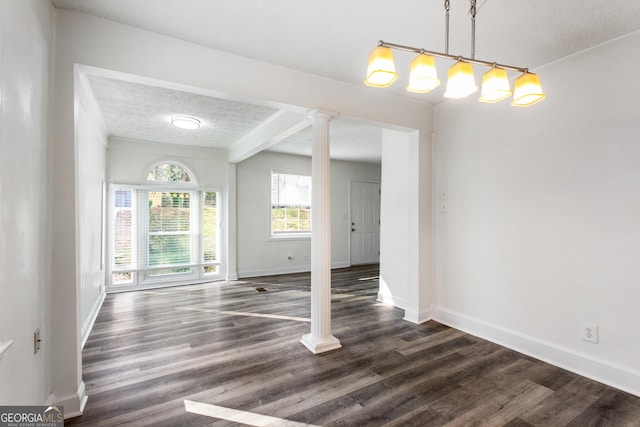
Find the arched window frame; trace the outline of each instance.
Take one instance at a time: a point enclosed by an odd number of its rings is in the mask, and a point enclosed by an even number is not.
[[[161,186],[176,186],[188,188],[198,188],[199,186],[197,178],[193,171],[189,167],[182,163],[174,160],[163,160],[154,163],[149,167],[146,170],[141,181],[144,185]],[[149,180],[148,177],[152,171],[162,165],[174,165],[183,169],[189,177],[190,181],[187,182],[183,181],[165,181]]]

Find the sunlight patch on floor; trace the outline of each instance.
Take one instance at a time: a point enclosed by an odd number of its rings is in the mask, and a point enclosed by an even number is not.
[[[290,426],[295,427],[301,426],[317,427],[310,424],[302,423],[265,415],[218,406],[210,404],[197,402],[188,400],[184,400],[185,410],[188,412],[239,423],[246,424],[251,426],[264,427]]]
[[[369,281],[378,280],[379,278],[379,276],[371,276],[373,277],[367,277],[357,279],[360,281]]]
[[[210,313],[224,314],[228,315],[243,316],[253,317],[268,318],[282,320],[288,320],[311,323],[309,322],[312,321],[308,318],[297,317],[272,314],[266,314],[247,312],[233,311],[229,311],[213,309],[209,309],[193,307],[182,307],[175,310],[196,311]]]

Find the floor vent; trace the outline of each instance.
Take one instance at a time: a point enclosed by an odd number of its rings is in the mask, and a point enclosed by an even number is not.
[[[261,292],[268,292],[266,291],[268,290],[263,287],[262,287],[255,288],[256,291]]]

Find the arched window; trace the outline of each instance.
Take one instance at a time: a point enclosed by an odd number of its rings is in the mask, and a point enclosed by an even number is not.
[[[186,184],[196,184],[194,175],[184,166],[176,162],[161,162],[151,167],[146,177],[147,182]]]

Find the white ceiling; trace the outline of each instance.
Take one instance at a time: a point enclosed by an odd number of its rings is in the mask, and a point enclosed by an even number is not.
[[[164,88],[94,75],[86,76],[112,137],[176,144],[186,139],[190,145],[214,148],[225,149],[278,111],[277,109]],[[202,123],[198,131],[176,128],[171,123],[171,118],[179,115],[195,117]]]
[[[362,84],[368,55],[379,39],[439,51],[444,51],[444,0],[405,0],[398,2],[378,0],[358,1],[332,0],[84,0],[52,0],[55,7],[76,10],[228,52],[355,84]],[[535,70],[540,66],[620,36],[640,29],[640,2],[628,0],[477,0],[476,58]],[[143,99],[146,95],[175,97],[174,102],[160,105],[179,105],[208,121],[219,121],[225,124],[213,133],[191,138],[194,144],[217,146],[222,145],[269,116],[269,108],[220,100],[204,100],[200,95],[158,92],[137,87],[138,104],[151,105]],[[146,126],[129,126],[119,111],[118,97],[129,100],[127,82],[93,80],[93,86],[111,132],[115,135],[135,137],[127,133],[144,132],[148,139],[157,139],[164,131]],[[346,135],[338,141],[332,133],[332,144],[346,144],[345,151],[354,156],[367,147],[367,137],[380,139],[380,131],[368,125],[348,119],[338,119],[331,132]],[[468,56],[470,51],[469,1],[451,0],[450,53]],[[395,63],[401,76],[389,91],[433,104],[443,101],[444,84],[429,94],[419,95],[405,93],[408,65],[413,55],[398,52]],[[273,150],[299,150],[304,133],[278,144]],[[212,114],[201,114],[198,106],[213,104]],[[158,105],[153,114],[166,117],[171,113]],[[439,74],[443,76],[450,65],[438,60]],[[177,135],[164,135],[179,143],[188,143]],[[147,113],[139,107],[133,116]]]
[[[119,139],[187,145],[226,150],[265,122],[278,115],[280,111],[276,108],[247,102],[243,102],[172,89],[160,86],[125,80],[123,75],[119,74],[120,78],[84,73],[111,136]],[[331,147],[331,159],[379,163],[381,156],[381,128],[359,120],[337,115],[330,123]],[[311,126],[307,126],[268,148],[269,151],[306,156],[311,156],[312,146]],[[197,118],[202,123],[198,130],[185,130],[171,126],[171,117],[184,115]]]

